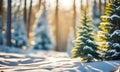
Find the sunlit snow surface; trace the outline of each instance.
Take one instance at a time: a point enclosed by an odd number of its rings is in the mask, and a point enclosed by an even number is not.
[[[9,72],[110,72],[110,71],[115,69],[119,66],[120,62],[120,61],[110,61],[96,62],[84,63],[80,63],[78,59],[72,59],[68,57],[67,53],[63,52],[47,51],[36,51],[31,49],[26,51],[24,51],[14,48],[9,48],[1,46],[0,47],[0,71]],[[14,53],[11,52],[13,51]],[[16,52],[19,51],[18,53]],[[5,51],[6,50],[8,51]]]

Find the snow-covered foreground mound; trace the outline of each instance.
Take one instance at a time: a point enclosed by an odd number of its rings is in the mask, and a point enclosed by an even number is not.
[[[80,63],[78,59],[72,59],[68,57],[67,53],[62,52],[48,51],[50,52],[44,51],[32,51],[34,52],[30,51],[32,50],[26,51],[28,53],[19,53],[19,54],[15,52],[16,53],[10,53],[7,51],[9,53],[3,52],[2,53],[0,49],[0,72],[4,71],[5,72],[110,72],[110,71],[115,69],[119,66],[120,62],[120,61],[110,61],[96,62],[84,63]]]

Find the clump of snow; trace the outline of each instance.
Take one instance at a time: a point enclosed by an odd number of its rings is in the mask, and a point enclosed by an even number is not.
[[[96,45],[97,47],[97,44],[89,39],[85,42],[89,45],[92,46],[92,45]]]
[[[93,56],[90,54],[87,55],[88,60],[91,60],[89,61],[93,60]]]
[[[119,51],[120,51],[120,44],[118,43],[113,43],[113,48]]]
[[[115,30],[111,35],[111,37],[120,37],[120,30]]]
[[[114,20],[119,20],[120,18],[120,16],[119,16],[115,14],[109,17],[111,18],[109,19]]]
[[[83,52],[84,50],[87,54],[88,53],[92,51],[94,50],[90,47],[88,46],[86,46],[83,48]]]

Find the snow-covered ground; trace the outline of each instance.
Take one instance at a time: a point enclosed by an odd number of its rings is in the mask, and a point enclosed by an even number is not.
[[[24,51],[17,49],[12,48],[10,49],[4,47],[4,48],[3,50],[1,46],[0,47],[0,72],[4,71],[5,72],[110,72],[112,70],[116,69],[120,64],[120,60],[116,61],[110,61],[96,62],[84,63],[80,63],[78,59],[73,59],[69,58],[68,54],[63,52],[47,51],[36,51],[31,49],[31,50]],[[16,52],[19,50],[19,53]],[[14,53],[11,52],[13,51]]]

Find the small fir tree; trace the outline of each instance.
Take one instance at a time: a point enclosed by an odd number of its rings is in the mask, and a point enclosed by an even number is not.
[[[82,17],[83,17],[80,22],[80,23],[77,27],[76,38],[74,42],[74,47],[72,51],[72,57],[74,58],[78,57],[82,58],[82,61],[91,62],[89,61],[94,61],[94,59],[99,59],[100,57],[99,58],[99,53],[96,51],[98,50],[97,45],[94,41],[93,34],[94,34],[93,30],[94,28],[92,23],[91,25],[91,21],[89,17],[88,16],[88,12],[87,14],[86,9],[84,9],[82,13]]]
[[[119,25],[120,21],[120,0],[110,0],[110,4],[109,2],[106,6],[106,9],[104,14],[105,15],[101,16],[102,23],[101,21],[99,28],[102,30],[98,32],[99,41],[98,44],[99,42],[99,47],[103,52],[103,59],[108,60],[117,60],[119,59],[120,61],[120,23]]]
[[[24,22],[23,21],[23,17],[20,16],[17,21],[13,23],[12,30],[12,45],[13,47],[22,48],[26,48],[28,45],[27,35]]]
[[[35,42],[34,49],[40,49],[45,50],[49,50],[53,48],[53,44],[49,31],[49,24],[47,18],[47,16],[46,9],[44,8],[42,13],[38,21],[38,23],[36,27],[35,34]]]

